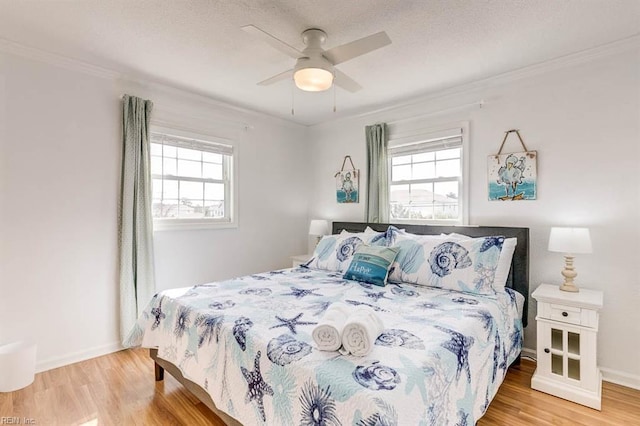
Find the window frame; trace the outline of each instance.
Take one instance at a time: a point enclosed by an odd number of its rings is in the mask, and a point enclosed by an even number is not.
[[[238,195],[238,147],[235,141],[214,136],[176,128],[156,125],[152,122],[149,131],[149,141],[151,145],[151,134],[158,134],[196,140],[201,142],[226,145],[232,147],[232,154],[228,156],[223,155],[223,179],[193,178],[193,181],[202,182],[221,183],[225,184],[225,198],[224,202],[225,210],[225,218],[153,218],[153,231],[212,229],[226,229],[238,227],[238,209],[237,205]],[[164,181],[164,175],[151,175],[151,180],[156,179],[160,176]],[[188,181],[192,178],[182,179],[172,176],[169,180],[184,180]]]
[[[468,207],[469,203],[469,130],[469,121],[450,123],[432,127],[401,132],[396,129],[391,129],[387,148],[388,156],[388,180],[389,184],[388,191],[390,221],[401,224],[444,225],[467,225],[469,221]],[[391,151],[400,147],[420,144],[433,139],[435,144],[442,140],[442,136],[459,128],[462,141],[460,147],[461,175],[457,178],[458,182],[458,204],[460,213],[458,219],[403,219],[391,217],[391,205],[392,167],[392,158],[405,155],[414,155],[418,153],[408,154],[399,154],[392,156]],[[408,184],[431,183],[442,181],[452,182],[455,178],[437,178],[420,179],[403,181],[396,181]],[[436,152],[427,150],[423,152]]]

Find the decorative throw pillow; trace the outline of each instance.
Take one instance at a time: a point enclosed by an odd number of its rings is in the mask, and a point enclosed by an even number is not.
[[[363,244],[374,244],[383,245],[386,243],[383,232],[381,237],[376,233],[345,233],[347,234],[329,235],[323,237],[316,247],[310,260],[304,266],[313,269],[325,270],[343,273],[348,267],[354,253],[359,246]]]
[[[503,244],[505,239],[501,236],[493,236],[464,239],[457,241],[448,240],[438,236],[431,236],[409,237],[402,235],[398,235],[395,246],[400,250],[392,267],[393,269],[388,281],[404,282],[483,295],[495,294],[493,284]]]
[[[513,256],[517,243],[517,238],[505,238],[496,270],[493,286],[496,290],[500,290],[504,288],[508,279],[510,269]],[[454,241],[458,241],[473,238],[465,235],[455,233],[451,233],[446,236]]]
[[[349,267],[344,275],[344,278],[368,283],[380,286],[386,286],[388,274],[391,266],[398,253],[398,249],[394,247],[393,248],[361,245],[357,248]]]
[[[436,244],[447,240],[447,236],[437,235],[421,235],[409,233],[391,226],[387,232],[387,242],[390,247],[398,247],[399,251],[398,256],[395,261],[390,270],[388,281],[398,283],[403,282],[402,271],[399,265],[413,261],[406,256],[412,256],[412,248],[417,245],[423,245]]]

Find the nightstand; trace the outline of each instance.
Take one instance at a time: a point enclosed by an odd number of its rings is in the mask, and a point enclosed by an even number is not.
[[[531,295],[538,302],[537,327],[537,367],[531,382],[532,388],[599,410],[601,409],[601,394],[602,380],[601,373],[597,365],[597,339],[599,312],[603,305],[603,292],[581,288],[578,293],[562,292],[557,285],[541,284]]]
[[[301,255],[291,256],[292,263],[292,267],[295,268],[307,262],[313,256],[310,254],[305,254]]]

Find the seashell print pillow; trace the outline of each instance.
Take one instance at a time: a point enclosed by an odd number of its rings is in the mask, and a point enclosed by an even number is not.
[[[359,246],[363,244],[372,245],[382,245],[386,244],[385,233],[345,233],[347,234],[329,235],[323,237],[316,247],[310,260],[303,266],[313,269],[325,270],[343,273],[347,270],[350,264],[354,253]]]
[[[404,282],[482,295],[495,295],[493,284],[497,267],[505,238],[501,236],[492,236],[466,239],[458,241],[444,240],[440,238],[426,238],[433,236],[415,237],[410,237],[398,235],[394,244],[400,249],[393,266],[389,278],[390,282]]]
[[[517,243],[517,238],[505,238],[496,270],[495,277],[493,285],[496,290],[502,290],[506,285],[509,275],[512,260]],[[454,241],[458,241],[473,238],[468,236],[456,233],[452,233],[450,234],[442,234]]]

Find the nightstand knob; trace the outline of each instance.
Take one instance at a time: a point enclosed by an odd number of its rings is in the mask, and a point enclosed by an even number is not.
[[[565,310],[563,313],[562,311],[562,316],[565,317],[569,316],[568,315],[568,314]]]
[[[550,353],[550,349],[549,348],[545,348],[544,351],[546,353]]]

